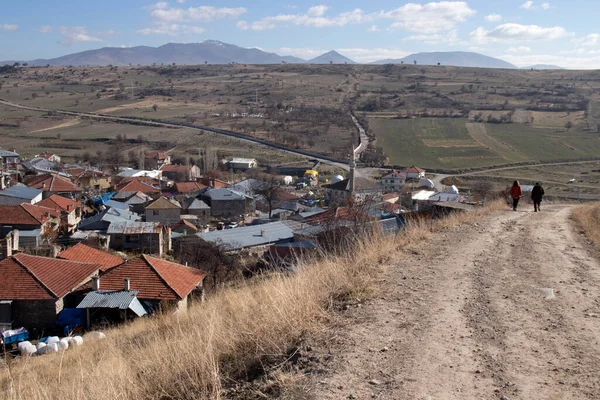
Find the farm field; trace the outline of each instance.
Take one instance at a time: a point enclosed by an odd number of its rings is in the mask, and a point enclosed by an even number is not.
[[[346,158],[359,139],[349,113],[355,113],[376,145],[383,149],[391,164],[404,165],[416,164],[431,169],[457,170],[535,161],[571,160],[596,158],[600,151],[600,74],[595,71],[548,71],[506,70],[408,65],[236,65],[23,68],[0,76],[0,98],[20,104],[55,109],[157,119],[232,130],[296,148],[314,151],[338,158]],[[196,132],[166,130],[63,119],[50,115],[0,106],[0,147],[13,147],[26,155],[48,148],[70,157],[83,148],[106,151],[105,143],[119,135],[134,138],[147,135],[150,142],[168,141],[175,151],[191,152],[190,143],[195,147],[214,146],[225,154],[237,154],[242,149],[265,158],[286,159],[291,156],[277,151],[240,145],[238,141],[206,135],[199,139]]]
[[[584,131],[577,128],[569,130],[554,128],[550,129],[533,127],[527,124],[497,124],[468,122],[460,118],[427,118],[397,119],[369,118],[369,126],[376,134],[378,145],[384,148],[392,164],[401,165],[419,164],[423,167],[434,169],[450,169],[473,168],[525,162],[538,162],[583,159],[590,159],[600,156],[600,135],[595,132]]]

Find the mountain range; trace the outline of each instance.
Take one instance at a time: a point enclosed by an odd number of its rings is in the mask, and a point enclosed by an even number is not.
[[[279,64],[283,63],[306,64],[356,64],[356,62],[335,51],[331,51],[309,60],[305,60],[294,56],[283,56],[256,48],[245,48],[213,40],[207,40],[199,43],[169,43],[158,47],[142,46],[124,48],[118,47],[108,47],[76,53],[50,59],[39,59],[28,61],[19,61],[32,66],[105,66],[109,65],[122,66],[126,65],[181,64],[185,65],[238,63],[239,64]],[[436,65],[489,68],[518,68],[512,64],[502,60],[477,53],[455,51],[457,52],[438,52],[416,53],[400,59],[388,59],[376,61],[370,64],[404,63],[409,64],[416,63],[422,65]],[[561,67],[536,65],[533,69],[556,69]],[[0,63],[0,65],[13,64],[13,60]]]

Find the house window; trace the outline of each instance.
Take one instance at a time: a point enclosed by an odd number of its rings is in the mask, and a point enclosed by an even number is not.
[[[152,211],[152,215],[154,216],[158,216],[159,214],[159,210],[150,210]]]
[[[127,235],[125,238],[125,242],[128,243],[139,243],[140,241],[140,235]]]

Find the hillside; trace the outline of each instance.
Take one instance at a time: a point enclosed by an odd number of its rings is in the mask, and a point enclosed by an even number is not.
[[[536,64],[534,65],[529,66],[525,67],[522,67],[522,69],[526,69],[543,70],[564,70],[565,68],[559,66],[546,64]]]
[[[329,63],[338,64],[356,64],[355,62],[337,52],[332,50],[319,56],[314,58],[307,61],[307,63],[312,64],[331,64]]]
[[[180,64],[192,65],[211,64],[226,64],[234,62],[241,64],[279,64],[283,62],[290,63],[304,62],[305,61],[296,57],[278,55],[274,53],[270,53],[254,48],[245,48],[213,40],[207,40],[203,42],[183,44],[179,43],[169,43],[159,47],[140,46],[128,48],[121,48],[109,47],[66,55],[61,57],[50,59],[40,59],[29,61],[28,64],[34,66],[43,66],[47,65],[56,66],[82,66],[86,65],[97,66],[116,65],[121,66],[125,65]]]
[[[455,52],[424,52],[412,54],[403,58],[397,59],[386,59],[373,62],[372,64],[412,64],[416,61],[418,65],[435,65],[439,64],[447,66],[467,67],[490,68],[517,68],[512,64],[499,59],[472,52],[467,52],[457,51]]]

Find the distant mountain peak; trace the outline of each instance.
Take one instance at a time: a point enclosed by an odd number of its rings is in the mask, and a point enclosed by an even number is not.
[[[346,63],[349,64],[356,64],[354,61],[343,55],[334,50],[325,53],[308,61],[308,63],[317,64],[329,64],[327,63],[342,64]]]
[[[425,52],[412,54],[400,59],[389,59],[376,61],[371,64],[399,63],[412,64],[416,61],[417,65],[436,65],[438,64],[448,66],[468,67],[491,68],[501,68],[516,69],[516,66],[503,60],[478,53],[472,52],[457,51],[451,52],[436,52]]]

